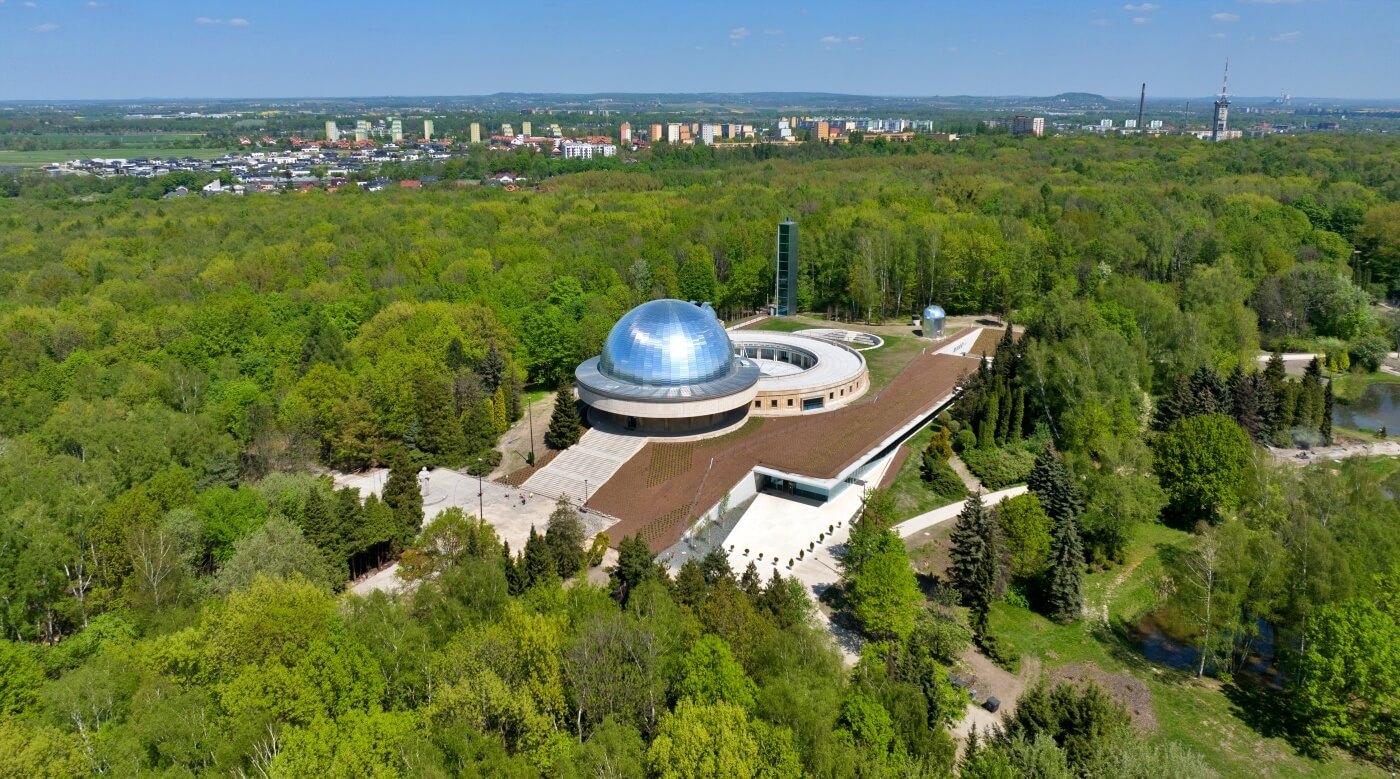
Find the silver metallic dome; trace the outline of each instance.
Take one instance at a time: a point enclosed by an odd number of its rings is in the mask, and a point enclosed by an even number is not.
[[[935,305],[930,305],[923,310],[922,317],[923,321],[942,320],[946,319],[946,313],[942,307]]]
[[[641,386],[672,387],[701,384],[725,378],[734,372],[736,359],[729,337],[711,308],[673,299],[663,299],[644,303],[623,316],[611,330],[604,344],[597,366],[598,372],[615,380]]]

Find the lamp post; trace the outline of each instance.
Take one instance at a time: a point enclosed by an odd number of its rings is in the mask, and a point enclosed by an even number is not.
[[[483,492],[482,475],[481,470],[483,461],[481,457],[477,458],[478,468],[478,488],[479,510],[479,518],[484,522],[484,503]]]
[[[588,483],[587,479],[584,479],[585,495],[583,503],[580,506],[580,513],[587,513],[587,509],[586,505],[588,498],[589,490]]]

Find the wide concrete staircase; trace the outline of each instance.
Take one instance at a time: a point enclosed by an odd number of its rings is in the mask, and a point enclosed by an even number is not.
[[[578,443],[564,451],[525,481],[524,489],[554,499],[565,496],[575,503],[582,503],[609,479],[647,443],[646,437],[621,435],[591,429],[585,432]]]

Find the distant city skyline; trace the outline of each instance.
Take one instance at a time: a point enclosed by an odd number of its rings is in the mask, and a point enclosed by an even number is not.
[[[311,0],[277,3],[260,0],[0,0],[0,100],[470,95],[500,92],[822,92],[892,96],[973,95],[1049,95],[1072,91],[1136,97],[1139,83],[1147,81],[1149,98],[1202,96],[1218,91],[1224,59],[1231,58],[1231,93],[1400,100],[1400,3],[1395,0],[1175,0],[1115,2],[1091,0],[854,4],[816,1],[754,4],[730,0],[674,7],[596,2],[473,4],[435,0],[397,3]]]

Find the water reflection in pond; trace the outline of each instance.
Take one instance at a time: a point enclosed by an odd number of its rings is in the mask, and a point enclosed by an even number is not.
[[[1357,400],[1348,404],[1339,403],[1334,406],[1333,419],[1334,425],[1353,429],[1373,431],[1385,426],[1389,432],[1400,431],[1400,383],[1376,383],[1368,386],[1362,396]]]

